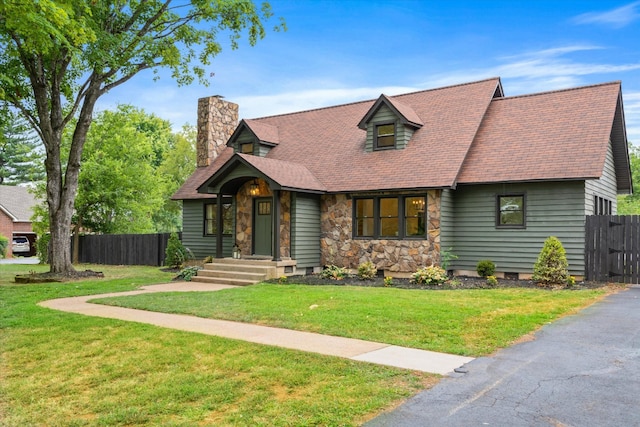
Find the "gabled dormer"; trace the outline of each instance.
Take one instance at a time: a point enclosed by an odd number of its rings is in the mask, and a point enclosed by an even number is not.
[[[235,152],[265,157],[270,149],[278,145],[279,141],[278,127],[255,120],[244,120],[243,118],[229,140],[227,145],[233,148]]]
[[[391,98],[383,94],[377,100],[362,119],[358,125],[359,128],[367,131],[365,151],[374,151],[394,149],[402,149],[406,147],[414,132],[423,126],[423,122],[411,107]]]

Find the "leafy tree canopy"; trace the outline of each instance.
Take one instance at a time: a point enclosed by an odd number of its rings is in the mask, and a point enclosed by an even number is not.
[[[618,215],[630,215],[634,214],[636,215],[640,214],[640,148],[632,145],[630,147],[630,162],[633,186],[633,194],[631,195],[618,196]]]
[[[154,160],[155,162],[154,139],[152,135],[141,130],[146,121],[155,122],[159,120],[154,116],[147,116],[141,111],[129,106],[120,106],[115,112],[105,111],[97,115],[87,137],[79,180],[78,194],[75,201],[75,224],[95,232],[106,233],[142,233],[154,231],[152,215],[163,203],[163,178],[155,175]]]
[[[195,79],[207,84],[204,68],[222,48],[217,36],[228,36],[232,48],[236,48],[241,37],[245,35],[252,46],[265,35],[263,21],[273,16],[268,2],[257,7],[251,0],[197,0],[176,2],[169,0],[41,0],[37,1],[3,0],[0,4],[0,94],[1,100],[19,110],[44,143],[46,154],[45,164],[47,176],[46,192],[51,234],[51,272],[72,273],[71,255],[68,242],[83,150],[96,101],[101,96],[115,87],[125,83],[142,70],[168,68],[178,84],[189,84]],[[65,128],[72,125],[71,139],[66,164],[62,165],[61,144]],[[277,28],[285,28],[282,21]]]

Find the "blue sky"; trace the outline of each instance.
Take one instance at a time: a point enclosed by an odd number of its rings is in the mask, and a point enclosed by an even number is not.
[[[145,72],[105,96],[98,104],[99,109],[113,108],[117,103],[129,103],[170,121],[176,129],[187,123],[195,125],[197,98],[222,94],[227,100],[240,104],[240,118],[252,118],[376,98],[382,93],[391,95],[496,77],[501,77],[506,96],[510,96],[620,80],[622,84],[628,136],[630,142],[640,145],[640,1],[542,0],[516,0],[494,1],[469,0],[415,1],[338,0],[332,1],[270,0],[275,15],[284,17],[289,29],[285,32],[271,32],[253,48],[243,43],[238,50],[225,49],[206,70],[211,76],[209,88],[196,84],[180,88],[163,72],[159,81],[153,82],[151,72]],[[271,28],[278,23],[273,19],[267,26]]]

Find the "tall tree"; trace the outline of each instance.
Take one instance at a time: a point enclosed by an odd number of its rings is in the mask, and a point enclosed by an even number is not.
[[[0,184],[11,185],[43,181],[45,177],[44,161],[44,153],[40,149],[40,145],[25,120],[6,108],[4,111],[0,111]]]
[[[246,33],[251,46],[265,36],[263,21],[272,16],[269,4],[265,2],[259,7],[249,0],[182,1],[177,4],[170,0],[42,0],[35,2],[19,0],[1,0],[0,8],[0,95],[4,101],[19,109],[45,145],[47,181],[46,190],[51,236],[50,271],[58,273],[74,272],[68,241],[83,149],[96,101],[114,87],[124,84],[141,71],[149,69],[169,68],[174,79],[180,84],[189,84],[196,78],[206,85],[205,71],[199,64],[206,65],[222,49],[217,37],[221,31],[230,35],[231,48],[237,48],[239,39]],[[74,123],[68,161],[63,166],[60,151],[63,132],[70,123]],[[277,28],[284,28],[282,21]]]
[[[170,146],[157,170],[157,176],[164,177],[165,187],[163,191],[164,195],[164,206],[154,214],[153,219],[157,232],[166,232],[179,231],[182,227],[181,209],[182,205],[181,201],[171,200],[171,197],[193,172],[196,167],[196,129],[192,126],[185,125],[180,133],[175,134],[170,144]]]
[[[143,111],[127,105],[120,105],[116,111],[105,111],[98,114],[88,133],[82,160],[82,166],[79,176],[78,194],[75,201],[75,213],[73,222],[77,232],[82,228],[101,233],[142,233],[155,231],[152,216],[163,204],[164,178],[156,175],[154,137],[142,130],[141,122],[156,122],[157,117],[146,115]],[[170,128],[166,130],[167,135],[171,136]]]

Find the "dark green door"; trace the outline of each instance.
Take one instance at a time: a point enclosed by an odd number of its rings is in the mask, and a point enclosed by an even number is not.
[[[254,219],[253,235],[254,255],[272,255],[272,199],[254,199],[253,217]]]

